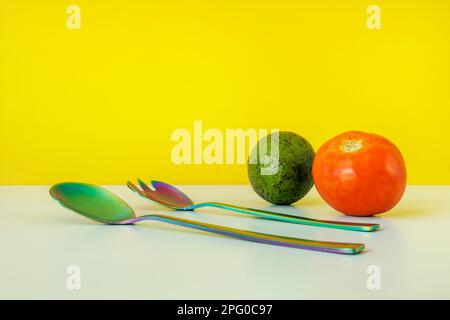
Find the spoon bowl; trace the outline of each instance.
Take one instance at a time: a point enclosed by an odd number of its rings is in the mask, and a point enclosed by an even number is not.
[[[132,208],[123,200],[114,194],[103,188],[91,184],[70,182],[60,183],[53,186],[50,190],[50,194],[59,204],[88,218],[104,223],[113,224],[135,218],[136,216]]]

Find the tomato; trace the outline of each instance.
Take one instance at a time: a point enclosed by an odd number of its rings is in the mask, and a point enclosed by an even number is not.
[[[339,135],[324,143],[318,150],[314,159],[312,172],[316,188],[324,200],[331,206],[337,210],[348,215],[361,216],[369,216],[385,212],[391,209],[400,201],[406,186],[406,170],[403,157],[398,148],[390,141],[379,135],[356,131],[350,131]]]

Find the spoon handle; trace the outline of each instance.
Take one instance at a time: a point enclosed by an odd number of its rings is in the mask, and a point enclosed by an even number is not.
[[[143,220],[154,220],[176,225],[204,231],[222,235],[249,241],[281,246],[310,250],[343,254],[355,254],[359,253],[365,248],[364,244],[360,243],[329,242],[294,238],[255,232],[200,222],[163,215],[146,215],[120,222],[120,224],[129,224]]]
[[[217,202],[206,202],[195,205],[195,208],[204,207],[213,207],[256,216],[262,218],[281,221],[305,225],[340,229],[344,230],[361,231],[369,232],[377,230],[380,226],[379,224],[357,223],[333,221],[321,220],[297,216],[288,215],[280,213],[248,208]]]

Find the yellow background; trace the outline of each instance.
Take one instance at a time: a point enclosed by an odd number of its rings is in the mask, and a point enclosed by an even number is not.
[[[173,165],[169,154],[175,143],[170,140],[171,132],[178,128],[192,129],[194,120],[202,120],[205,128],[275,128],[294,131],[309,139],[316,149],[325,141],[340,132],[355,129],[380,133],[394,141],[403,152],[411,184],[450,184],[450,1],[438,0],[417,1],[345,0],[338,1],[236,0],[194,0],[50,1],[0,0],[0,184],[46,184],[68,180],[102,183],[122,183],[135,177],[160,179],[171,183],[247,183],[245,165]],[[382,30],[369,30],[366,26],[367,8],[372,3],[382,8]],[[81,8],[81,30],[68,30],[66,8],[75,3]]]

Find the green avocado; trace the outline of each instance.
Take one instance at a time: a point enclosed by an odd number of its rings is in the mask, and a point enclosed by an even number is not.
[[[296,133],[284,131],[278,131],[262,138],[256,146],[252,150],[248,159],[248,177],[253,188],[256,193],[268,202],[279,205],[287,205],[296,202],[305,196],[313,186],[312,167],[313,160],[315,153],[313,148],[307,140]],[[278,140],[275,138],[274,134],[278,134]],[[276,151],[278,146],[278,158]]]

